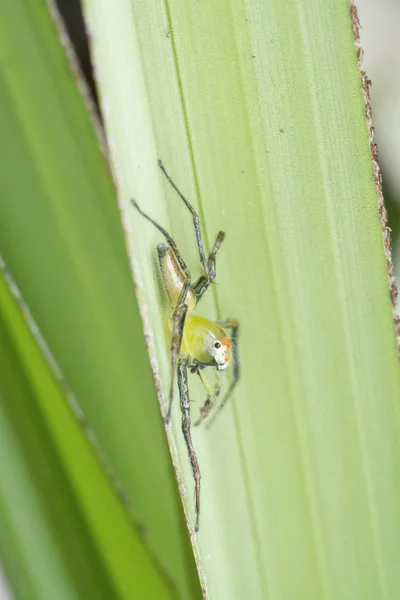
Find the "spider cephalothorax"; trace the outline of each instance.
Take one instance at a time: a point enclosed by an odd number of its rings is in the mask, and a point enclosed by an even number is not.
[[[217,371],[224,370],[229,366],[232,356],[231,352],[232,342],[227,336],[225,331],[221,330],[224,335],[221,341],[216,341],[211,344],[210,352],[214,359]]]
[[[181,348],[181,354],[185,355],[189,361],[194,358],[203,366],[209,366],[214,367],[219,371],[226,369],[228,367],[232,357],[232,343],[226,332],[220,325],[201,316],[193,315],[189,313],[186,317]]]
[[[171,349],[171,380],[168,409],[164,421],[169,422],[173,397],[174,375],[177,370],[182,418],[182,429],[188,451],[195,483],[196,495],[196,518],[195,531],[199,529],[200,501],[200,472],[196,455],[194,449],[190,430],[191,424],[190,403],[187,380],[187,369],[199,376],[207,393],[206,401],[200,410],[200,416],[195,423],[196,426],[206,419],[209,424],[225,404],[239,378],[238,348],[237,344],[238,334],[238,323],[234,320],[215,322],[192,313],[216,275],[216,255],[225,235],[223,231],[219,232],[208,258],[205,255],[198,215],[169,176],[160,160],[159,165],[165,176],[192,214],[200,260],[203,272],[196,282],[192,284],[191,275],[175,243],[167,231],[140,209],[135,200],[131,200],[137,210],[163,234],[167,243],[160,243],[157,247],[162,277],[168,295],[172,310],[170,322],[172,332]],[[228,367],[233,358],[234,366],[234,379],[221,403],[216,404],[220,390],[220,372]],[[215,370],[215,383],[211,386],[204,374],[204,370],[209,367]],[[227,334],[226,329],[231,329],[231,339]]]

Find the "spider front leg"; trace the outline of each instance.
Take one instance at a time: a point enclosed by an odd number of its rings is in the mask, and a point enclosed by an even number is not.
[[[214,386],[210,385],[210,384],[201,369],[197,369],[197,373],[207,393],[207,398],[204,404],[200,409],[200,416],[194,424],[196,426],[200,425],[208,416],[214,405],[219,396],[221,387],[221,376],[219,371],[215,371],[216,382]]]
[[[195,452],[191,435],[191,426],[190,403],[187,376],[187,360],[181,357],[178,361],[178,383],[180,398],[180,403],[182,419],[182,430],[186,445],[192,469],[192,471],[195,483],[195,508],[196,514],[195,531],[199,531],[200,503],[200,483],[201,477],[197,457]]]
[[[164,422],[169,423],[171,412],[173,399],[174,385],[174,376],[177,364],[181,346],[186,315],[187,313],[188,307],[185,301],[190,285],[190,279],[188,278],[185,282],[180,295],[180,299],[173,312],[172,321],[171,353],[171,377],[169,395],[169,400],[167,413]]]
[[[238,382],[240,377],[240,368],[238,348],[238,343],[239,323],[235,320],[217,321],[223,327],[231,330],[231,336],[233,357],[234,369],[234,373],[233,380],[226,394],[221,402],[217,407],[214,413],[208,420],[205,427],[209,428],[223,408],[227,402],[234,390],[234,389]]]

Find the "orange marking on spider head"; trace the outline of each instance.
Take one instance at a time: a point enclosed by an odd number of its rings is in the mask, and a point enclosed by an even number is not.
[[[224,337],[221,341],[221,347],[215,351],[215,358],[217,365],[217,370],[223,370],[227,368],[231,360],[232,356],[232,342],[228,337]]]

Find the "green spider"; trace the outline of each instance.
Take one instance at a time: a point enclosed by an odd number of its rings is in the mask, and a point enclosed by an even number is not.
[[[157,248],[161,274],[172,309],[171,324],[172,333],[171,344],[171,378],[168,409],[165,418],[167,424],[170,419],[173,396],[175,370],[177,374],[182,418],[182,430],[187,448],[195,483],[195,506],[196,516],[195,531],[199,530],[200,504],[200,471],[192,440],[190,406],[187,376],[187,370],[198,375],[207,393],[206,401],[200,410],[200,416],[194,425],[198,425],[208,417],[211,410],[215,407],[213,414],[207,419],[207,426],[211,423],[226,403],[239,379],[238,340],[239,324],[233,319],[215,322],[192,313],[216,276],[216,255],[225,236],[224,232],[219,231],[210,254],[206,259],[202,238],[199,217],[191,205],[180,191],[168,174],[161,161],[157,162],[168,181],[183,201],[192,215],[199,255],[203,273],[192,285],[191,275],[175,243],[167,231],[145,213],[132,198],[132,203],[139,213],[155,226],[165,237],[167,244],[163,243],[158,244]],[[234,378],[221,404],[216,404],[221,389],[220,372],[228,367],[232,359],[234,364]],[[216,370],[216,383],[213,387],[207,380],[203,372],[208,366]],[[225,328],[231,330],[231,339],[227,334]]]

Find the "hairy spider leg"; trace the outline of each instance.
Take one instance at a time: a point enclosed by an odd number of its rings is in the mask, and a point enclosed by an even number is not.
[[[219,371],[215,371],[216,377],[216,382],[214,386],[210,385],[210,384],[205,375],[201,369],[197,368],[196,372],[199,376],[202,383],[207,393],[207,397],[205,403],[200,409],[200,416],[194,424],[196,426],[200,425],[207,417],[219,396],[221,388],[221,376]]]
[[[201,477],[198,462],[194,448],[191,435],[191,427],[190,404],[187,376],[187,360],[181,357],[178,362],[178,383],[180,398],[180,403],[182,419],[182,430],[191,463],[192,471],[195,482],[195,506],[196,514],[195,531],[199,531],[200,503],[200,483]]]
[[[219,231],[213,247],[207,261],[208,265],[208,275],[204,275],[200,276],[193,286],[193,290],[196,298],[196,302],[198,303],[216,276],[216,255],[225,237],[225,233],[223,231]]]
[[[158,164],[164,175],[170,184],[184,202],[186,206],[192,214],[196,237],[200,260],[204,273],[193,286],[193,288],[197,303],[199,301],[215,277],[216,275],[216,269],[215,260],[216,254],[225,236],[223,231],[218,232],[216,240],[208,259],[206,259],[204,249],[199,216],[193,207],[179,189],[167,172],[161,160],[159,160]]]
[[[132,203],[139,213],[155,226],[164,236],[184,274],[184,279],[181,291],[173,311],[172,320],[171,355],[171,379],[169,393],[169,399],[167,413],[165,417],[166,424],[170,419],[173,397],[174,379],[183,336],[184,324],[188,307],[186,303],[186,298],[191,285],[191,275],[183,259],[180,254],[174,241],[166,230],[145,213],[142,210],[133,198]]]
[[[167,172],[161,160],[158,160],[158,164],[160,168],[167,180],[183,201],[190,212],[192,214],[196,237],[200,260],[205,274],[207,277],[209,270],[208,265],[208,261],[206,260],[203,243],[199,217],[197,213],[192,206],[179,189]]]
[[[226,394],[223,399],[207,422],[205,427],[209,428],[223,408],[227,402],[234,390],[234,389],[238,382],[240,377],[240,366],[238,348],[238,343],[239,323],[235,320],[226,320],[224,321],[217,321],[221,326],[225,328],[231,329],[231,335],[234,369],[234,375],[233,380]],[[203,419],[204,420],[213,406],[210,406],[207,413]]]

